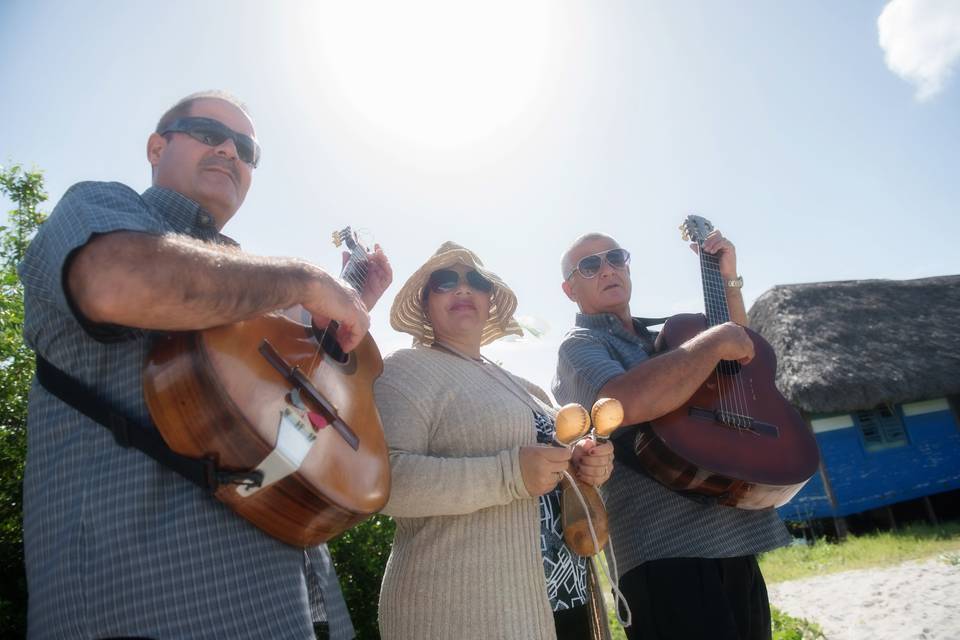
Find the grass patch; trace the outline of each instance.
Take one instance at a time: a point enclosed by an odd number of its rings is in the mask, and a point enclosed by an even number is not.
[[[825,640],[819,626],[807,620],[790,616],[771,606],[771,612],[773,636],[773,640]],[[612,640],[626,640],[626,635],[617,618],[613,597],[605,576],[601,571],[600,580],[607,607],[607,616]],[[605,561],[601,555],[601,562]]]
[[[819,625],[804,619],[794,617],[782,612],[774,607],[771,607],[772,629],[773,640],[826,640]]]
[[[605,570],[608,566],[605,554],[602,552],[597,558],[600,568],[600,584],[606,606],[609,626],[611,632],[612,640],[626,640],[626,635],[617,617],[615,602]]]
[[[949,522],[937,527],[920,524],[903,527],[895,532],[884,532],[858,536],[849,535],[843,543],[829,543],[822,539],[811,545],[795,545],[778,549],[761,555],[759,561],[766,583],[773,583],[850,570],[892,565],[906,561],[940,555],[953,558],[960,549],[960,522]]]
[[[960,522],[948,522],[936,527],[930,525],[918,524],[903,527],[895,532],[885,532],[859,536],[848,536],[844,542],[834,544],[821,539],[812,545],[798,545],[781,548],[761,555],[758,559],[767,584],[855,569],[894,565],[906,561],[937,556],[946,564],[960,565]],[[822,631],[815,622],[791,616],[771,606],[773,640],[825,640]],[[608,583],[601,574],[601,580],[607,605],[608,618],[613,640],[625,640],[625,633],[617,620]]]
[[[615,610],[611,605],[608,598],[607,607],[607,613],[610,631],[612,640],[626,640],[626,635],[616,616]]]

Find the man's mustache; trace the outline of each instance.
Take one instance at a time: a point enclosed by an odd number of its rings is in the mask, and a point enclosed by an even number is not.
[[[236,183],[240,184],[240,177],[238,168],[234,160],[223,158],[216,156],[211,156],[204,160],[200,164],[200,168],[204,169],[212,167],[217,167],[229,171]]]

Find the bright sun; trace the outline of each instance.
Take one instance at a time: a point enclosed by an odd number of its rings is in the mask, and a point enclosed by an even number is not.
[[[543,82],[551,34],[549,0],[493,1],[465,3],[442,0],[406,0],[380,3],[352,2],[323,3],[302,26],[311,35],[306,39],[309,61],[321,78],[326,96],[335,96],[349,117],[359,117],[378,129],[422,146],[445,148],[459,147],[489,137],[524,115],[533,106]]]

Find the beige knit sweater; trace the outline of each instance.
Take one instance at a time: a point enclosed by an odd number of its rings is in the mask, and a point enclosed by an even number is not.
[[[527,493],[519,467],[519,447],[537,442],[532,407],[517,396],[521,390],[511,390],[481,370],[484,366],[439,350],[420,348],[397,351],[384,360],[384,372],[375,385],[375,394],[390,452],[393,477],[391,495],[384,512],[396,518],[396,535],[383,580],[380,599],[380,633],[385,640],[459,639],[535,640],[556,638],[542,564],[538,500]],[[517,377],[517,381],[549,403],[542,391]]]

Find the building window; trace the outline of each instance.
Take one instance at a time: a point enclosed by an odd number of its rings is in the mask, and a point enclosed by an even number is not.
[[[883,404],[872,410],[854,412],[854,416],[861,433],[866,451],[873,451],[908,445],[906,432],[898,410],[893,405]]]

